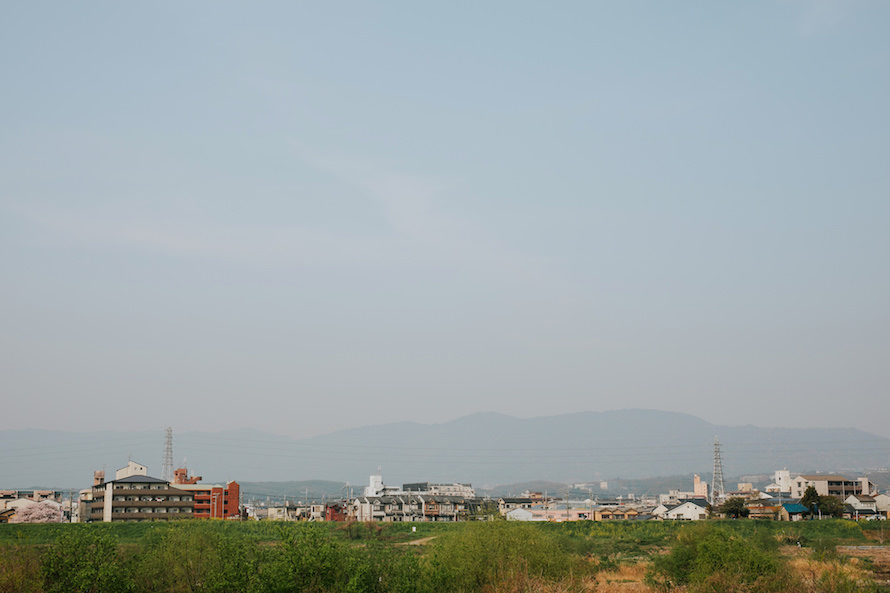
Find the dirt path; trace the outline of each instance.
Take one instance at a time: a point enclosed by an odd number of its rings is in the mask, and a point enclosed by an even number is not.
[[[431,536],[399,544],[397,545],[423,545],[434,539],[437,536]]]

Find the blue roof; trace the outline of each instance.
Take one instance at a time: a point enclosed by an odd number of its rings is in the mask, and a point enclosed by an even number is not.
[[[782,505],[784,509],[790,513],[800,513],[809,512],[808,508],[798,503],[791,503]]]

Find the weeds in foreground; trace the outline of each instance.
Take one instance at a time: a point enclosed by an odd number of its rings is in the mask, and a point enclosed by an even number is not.
[[[47,593],[51,591],[85,591],[199,593],[288,593],[294,591],[318,593],[612,593],[672,591],[678,593],[826,593],[877,592],[866,563],[838,555],[835,544],[861,537],[855,525],[788,526],[755,522],[712,522],[692,524],[597,524],[553,525],[501,522],[482,522],[447,525],[391,525],[352,525],[353,534],[329,524],[239,524],[193,521],[115,530],[115,525],[77,525],[54,528],[52,541],[46,544],[47,533],[34,526],[33,539],[16,536],[18,543],[0,543],[0,593]],[[435,535],[425,546],[400,546],[398,541]]]

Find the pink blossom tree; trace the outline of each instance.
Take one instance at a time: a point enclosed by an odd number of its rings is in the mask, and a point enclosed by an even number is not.
[[[18,509],[15,514],[9,521],[11,523],[52,523],[61,522],[62,516],[61,509],[49,501],[44,501],[39,503],[34,504]]]

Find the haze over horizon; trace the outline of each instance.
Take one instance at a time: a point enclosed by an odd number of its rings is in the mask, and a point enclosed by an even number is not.
[[[890,439],[890,198],[890,47],[888,2],[776,1],[741,4],[572,2],[546,7],[528,3],[368,4],[362,2],[231,4],[20,3],[6,7],[2,29],[0,136],[0,429],[212,431],[251,428],[297,438],[394,421],[438,423],[486,410],[522,418],[632,408],[683,412],[723,426],[854,427]]]

